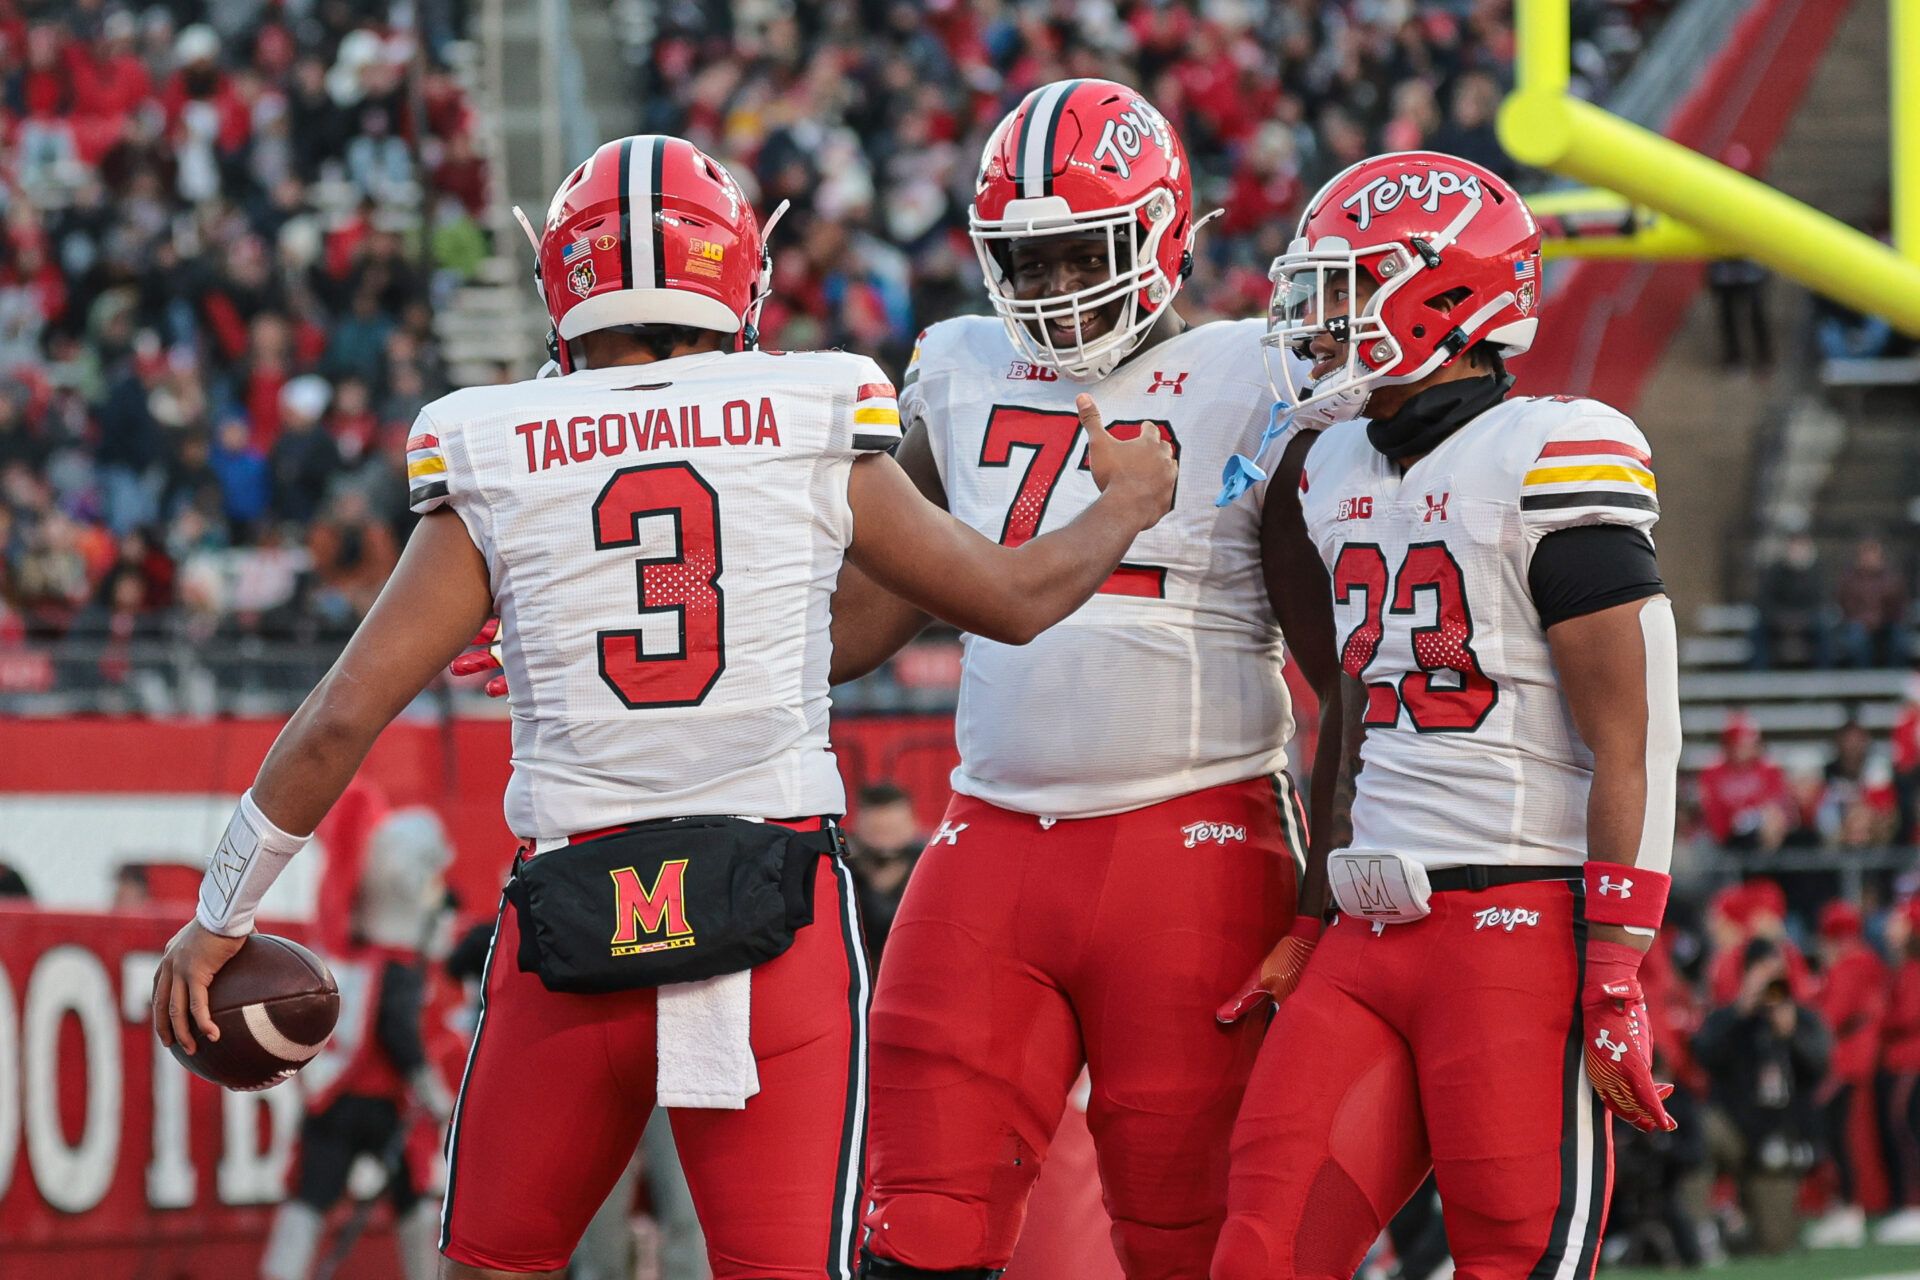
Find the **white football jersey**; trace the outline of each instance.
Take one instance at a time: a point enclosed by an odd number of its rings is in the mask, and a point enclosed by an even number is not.
[[[1273,401],[1260,356],[1261,322],[1212,323],[1189,330],[1134,357],[1097,384],[1079,384],[1023,361],[997,318],[965,317],[934,324],[922,337],[902,386],[902,413],[927,428],[952,514],[990,538],[1013,546],[1068,523],[1097,498],[1074,402],[1080,392],[1092,393],[1109,427],[1150,422],[1172,436],[1181,468],[1173,511],[1135,541],[1120,570],[1090,602],[1025,647],[967,636],[955,729],[961,761],[952,777],[953,790],[1022,812],[1063,818],[1120,813],[1197,790],[1279,771],[1293,726],[1279,631],[1263,583],[1259,537],[1263,491],[1221,509],[1214,504],[1227,457],[1255,450]]]
[[[862,450],[885,450],[900,439],[895,391],[872,360],[848,353],[707,353],[454,393],[423,409],[408,447],[413,510],[452,506],[485,557],[503,630],[512,722],[513,770],[504,801],[509,827],[522,838],[550,838],[652,818],[699,814],[776,818],[842,812],[843,785],[828,743],[830,600],[853,528],[846,493],[852,462]]]
[[[1404,473],[1371,447],[1363,420],[1333,425],[1313,445],[1305,466],[1303,504],[1309,531],[1331,571],[1343,667],[1370,687],[1366,733],[1353,813],[1353,849],[1407,854],[1434,868],[1468,864],[1578,864],[1586,859],[1586,808],[1593,766],[1558,686],[1543,628],[1528,585],[1531,557],[1542,536],[1562,528],[1609,523],[1650,531],[1659,513],[1647,442],[1631,420],[1592,400],[1514,398],[1485,411]]]

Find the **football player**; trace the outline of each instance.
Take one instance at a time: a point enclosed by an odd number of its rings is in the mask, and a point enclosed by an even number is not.
[[[562,377],[457,392],[425,408],[410,443],[412,506],[423,516],[395,573],[342,656],[279,736],[210,862],[196,917],[172,940],[155,984],[155,1030],[189,1050],[216,1031],[207,1012],[207,981],[242,944],[264,891],[344,788],[376,737],[496,610],[505,622],[514,745],[505,816],[522,844],[490,956],[479,1023],[450,1131],[442,1241],[446,1276],[555,1275],[630,1156],[657,1098],[668,1105],[717,1278],[848,1276],[861,1205],[867,983],[850,880],[830,828],[845,799],[827,737],[828,600],[843,559],[922,608],[1007,643],[1023,643],[1085,602],[1171,502],[1176,462],[1158,434],[1114,440],[1086,397],[1075,405],[1103,494],[1071,525],[1015,549],[999,545],[925,502],[886,451],[900,437],[894,391],[870,359],[842,353],[776,355],[755,350],[755,319],[771,273],[758,222],[727,171],[683,139],[643,135],[606,144],[567,178],[550,205],[537,254]],[[727,960],[704,982],[661,979]]]
[[[1084,1063],[1091,1071],[1087,1113],[1118,1258],[1131,1278],[1203,1277],[1225,1212],[1226,1141],[1261,1033],[1255,1022],[1222,1029],[1211,1015],[1290,921],[1306,834],[1301,805],[1283,768],[1293,720],[1282,674],[1284,632],[1321,688],[1338,690],[1324,571],[1302,530],[1292,481],[1258,485],[1252,502],[1217,508],[1212,477],[1264,435],[1274,406],[1257,320],[1190,326],[1175,309],[1196,232],[1188,159],[1167,120],[1133,89],[1083,78],[1037,88],[995,130],[986,146],[969,223],[996,316],[948,319],[925,331],[903,381],[901,467],[927,496],[997,543],[1018,547],[1078,516],[1095,497],[1075,397],[1092,389],[1122,431],[1162,436],[1178,451],[1185,474],[1171,516],[1134,542],[1120,568],[1068,622],[1023,647],[978,632],[965,636],[952,801],[919,862],[891,931],[873,1010],[871,1191],[865,1275],[991,1277],[1007,1266],[1063,1107]],[[867,670],[921,629],[926,615],[849,571],[835,600],[835,678]]]
[[[1339,174],[1312,199],[1289,251],[1275,262],[1272,339],[1309,357],[1314,412],[1337,420],[1310,444],[1300,482],[1306,524],[1331,576],[1357,773],[1347,836],[1316,850],[1299,920],[1267,967],[1270,994],[1280,1001],[1233,1136],[1230,1211],[1213,1263],[1213,1280],[1348,1279],[1386,1222],[1433,1167],[1461,1280],[1565,1280],[1592,1275],[1611,1182],[1608,1110],[1645,1131],[1672,1128],[1655,1081],[1638,967],[1663,918],[1679,737],[1675,630],[1649,534],[1659,512],[1647,441],[1624,415],[1586,398],[1510,396],[1504,359],[1529,348],[1539,321],[1540,234],[1516,191],[1490,171],[1447,155],[1408,152],[1369,159]],[[1322,937],[1319,914],[1329,883],[1339,912]]]

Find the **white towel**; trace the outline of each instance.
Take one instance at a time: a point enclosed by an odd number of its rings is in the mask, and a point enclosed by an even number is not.
[[[751,969],[695,982],[667,985],[657,989],[657,1101],[660,1106],[739,1110],[761,1089],[750,1039]]]

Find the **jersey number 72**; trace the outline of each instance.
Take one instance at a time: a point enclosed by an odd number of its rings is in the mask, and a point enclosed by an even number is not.
[[[981,467],[1011,467],[1015,448],[1032,450],[998,541],[1014,548],[1036,537],[1055,488],[1083,434],[1077,413],[995,405],[989,416],[979,461]],[[1154,598],[1165,597],[1166,567],[1124,562],[1099,589],[1099,593]],[[1179,458],[1179,443],[1167,422],[1134,420],[1108,424],[1109,432],[1119,439],[1132,439],[1148,425],[1159,431]],[[1079,468],[1090,468],[1083,451]]]

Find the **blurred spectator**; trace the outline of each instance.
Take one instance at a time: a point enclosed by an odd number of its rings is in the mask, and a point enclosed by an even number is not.
[[[1856,543],[1853,560],[1841,578],[1835,595],[1840,615],[1838,649],[1842,664],[1854,667],[1882,667],[1904,665],[1908,657],[1905,626],[1910,596],[1899,572],[1891,565],[1884,543],[1869,536]]]
[[[879,780],[859,790],[854,820],[849,829],[851,852],[850,864],[855,873],[859,909],[870,956],[877,966],[914,865],[925,844],[910,794],[894,783]]]
[[[17,869],[8,863],[0,862],[0,901],[11,901],[27,903],[32,902],[32,894],[28,885]]]
[[[1883,847],[1893,837],[1897,815],[1891,763],[1876,749],[1872,734],[1851,714],[1835,735],[1833,754],[1825,768],[1817,825],[1826,845],[1857,849]]]
[[[110,907],[115,911],[142,908],[151,902],[146,866],[138,863],[120,865],[114,872],[113,891]]]
[[[339,444],[323,429],[323,418],[332,395],[326,380],[310,374],[288,382],[280,393],[281,432],[267,461],[272,475],[272,507],[281,518],[304,524],[317,514],[331,477],[342,467]]]
[[[1778,950],[1795,999],[1810,999],[1814,988],[1811,971],[1801,950],[1786,934],[1787,895],[1774,879],[1756,878],[1719,891],[1708,905],[1708,924],[1712,949],[1707,972],[1707,997],[1714,1006],[1732,1003],[1739,991],[1745,966],[1745,948],[1754,940],[1764,941]]]
[[[1825,577],[1814,539],[1803,531],[1790,536],[1777,555],[1762,570],[1755,601],[1757,615],[1752,640],[1752,664],[1755,670],[1833,666],[1833,631]]]
[[[1875,1239],[1884,1244],[1920,1244],[1920,898],[1910,897],[1897,904],[1887,918],[1886,940],[1895,965],[1884,1021],[1880,1097],[1891,1197],[1895,1212],[1876,1226]]]
[[[1885,355],[1893,340],[1894,332],[1890,325],[1881,317],[1864,315],[1824,296],[1816,295],[1812,298],[1815,320],[1815,336],[1820,355],[1828,359],[1868,359]]]
[[[1797,824],[1797,806],[1783,770],[1766,755],[1759,724],[1745,712],[1731,714],[1722,732],[1722,756],[1700,773],[1699,788],[1702,816],[1715,842],[1722,848],[1768,852],[1777,849]]]
[[[1894,839],[1910,844],[1915,838],[1916,809],[1920,809],[1920,673],[1912,673],[1906,683],[1903,704],[1891,734],[1891,763],[1897,815]]]
[[[1721,365],[1728,369],[1747,367],[1763,373],[1771,368],[1773,358],[1770,324],[1766,309],[1765,286],[1770,275],[1765,268],[1749,260],[1725,258],[1709,262],[1707,269],[1707,278],[1719,318],[1721,342]]]
[[[1820,977],[1811,1004],[1833,1035],[1831,1072],[1815,1098],[1825,1117],[1825,1151],[1833,1161],[1837,1175],[1837,1201],[1824,1217],[1808,1226],[1805,1242],[1812,1247],[1852,1247],[1866,1242],[1865,1215],[1860,1203],[1856,1170],[1862,1162],[1877,1159],[1877,1153],[1855,1151],[1853,1124],[1856,1107],[1871,1098],[1877,1073],[1890,976],[1881,958],[1863,939],[1863,915],[1853,903],[1837,900],[1828,903],[1819,914]]]
[[[1745,946],[1740,986],[1733,1001],[1711,1011],[1693,1041],[1693,1052],[1709,1076],[1709,1101],[1703,1130],[1713,1167],[1734,1177],[1754,1250],[1763,1253],[1780,1253],[1796,1245],[1800,1229],[1797,1198],[1799,1180],[1813,1164],[1822,1126],[1816,1099],[1828,1070],[1832,1042],[1817,1013],[1794,1000],[1779,949],[1758,937]]]

